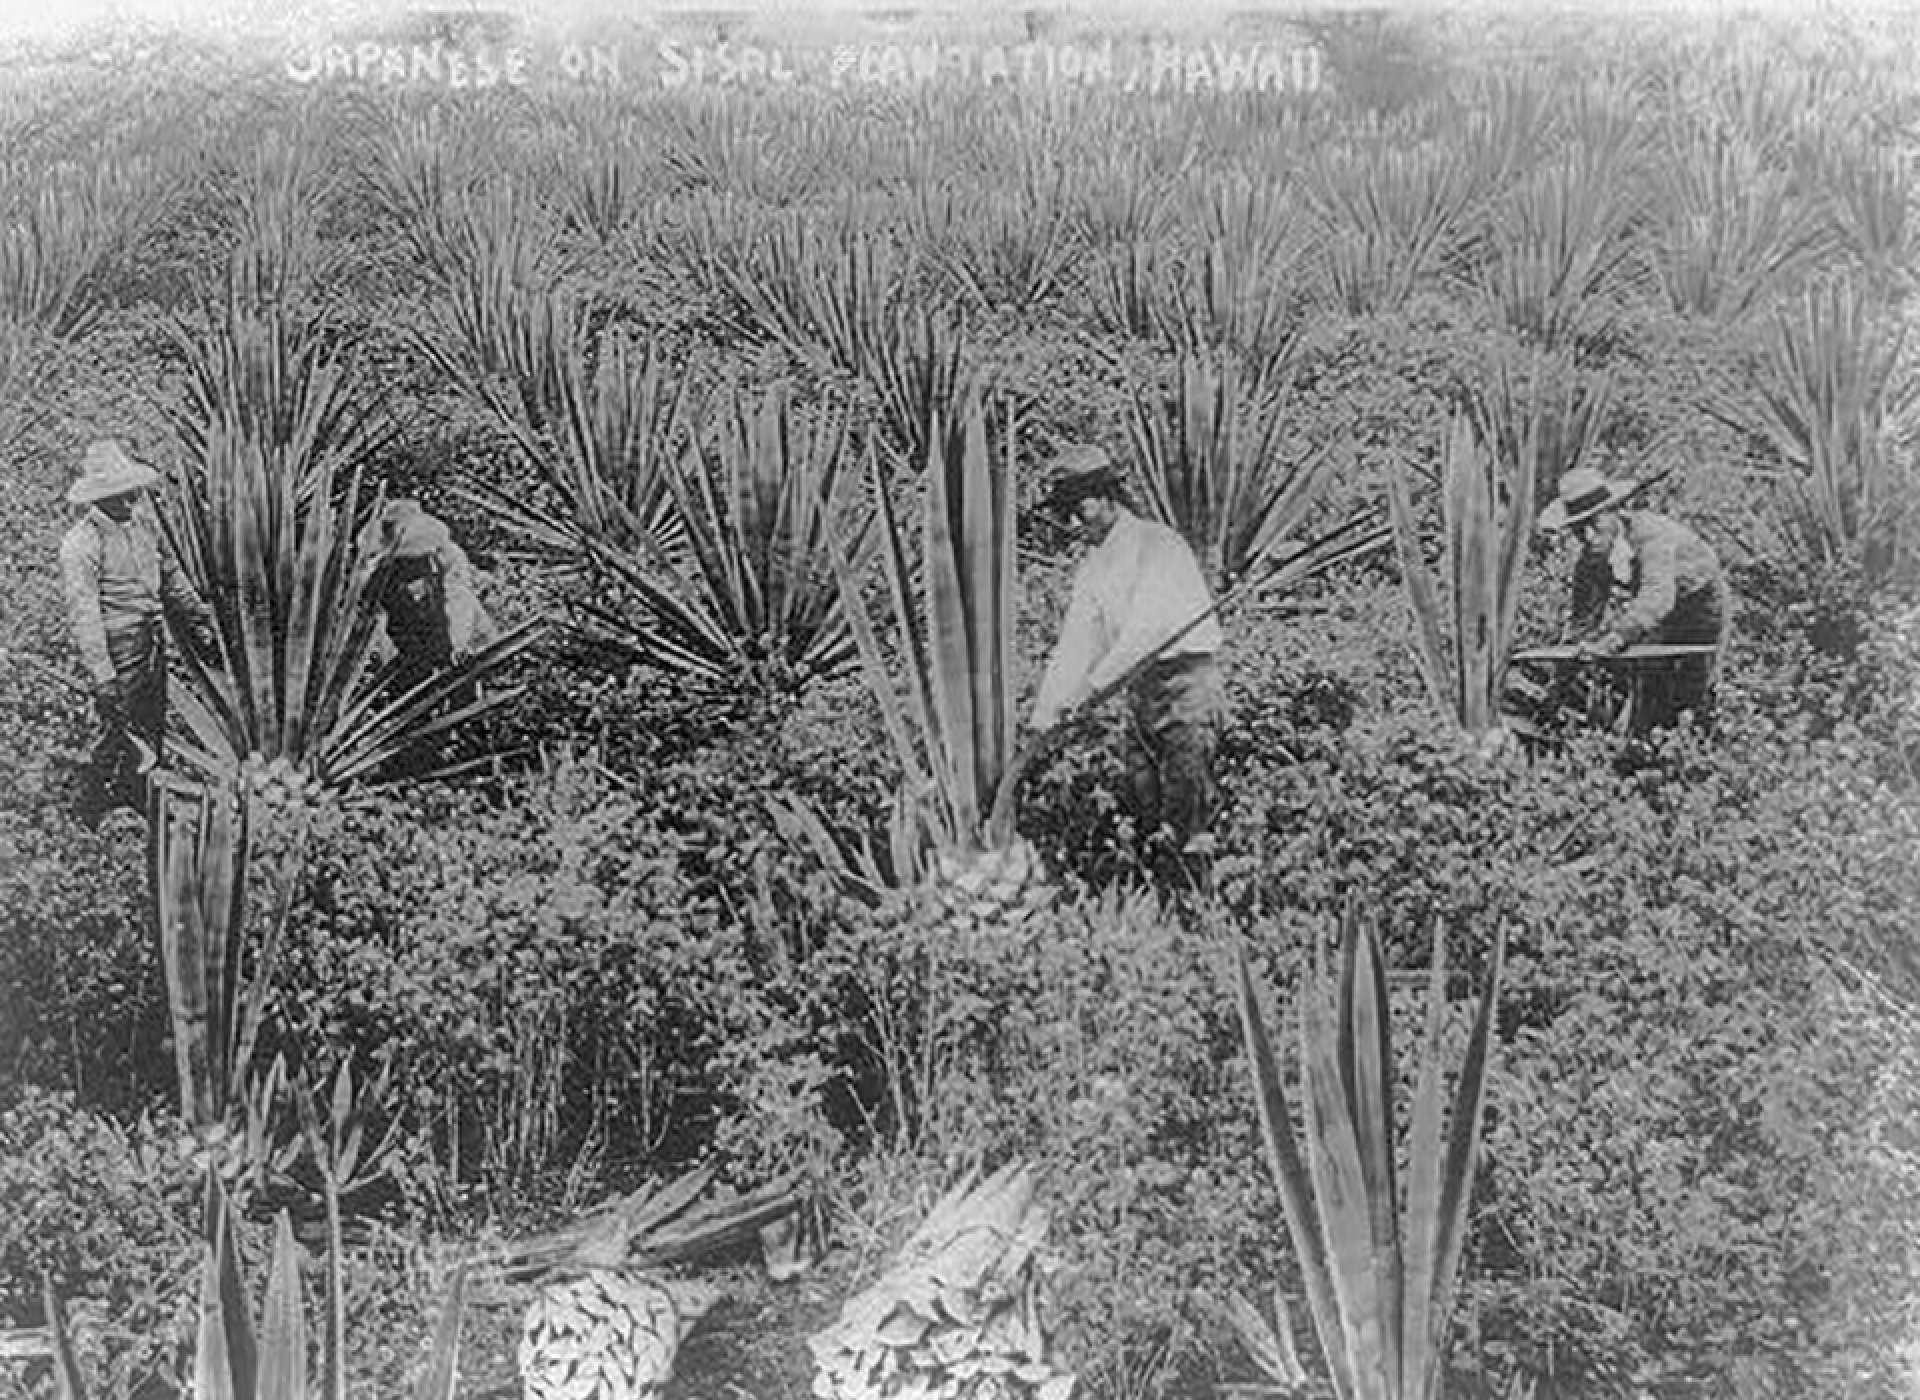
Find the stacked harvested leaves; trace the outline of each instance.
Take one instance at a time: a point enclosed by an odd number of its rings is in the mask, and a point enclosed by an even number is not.
[[[1014,1163],[978,1185],[973,1172],[940,1201],[879,1282],[847,1302],[837,1323],[809,1341],[816,1359],[814,1394],[829,1400],[1069,1400],[1075,1379],[1049,1364],[1040,1319],[1037,1256],[1046,1228],[1046,1215],[1035,1203],[1030,1169]]]
[[[576,1278],[544,1286],[526,1314],[517,1358],[526,1400],[642,1400],[659,1394],[671,1375],[681,1342],[718,1298],[718,1290],[692,1282],[666,1281],[642,1275],[595,1268]]]
[[[485,1260],[508,1279],[536,1279],[538,1293],[525,1315],[517,1357],[526,1400],[639,1400],[658,1395],[668,1380],[681,1342],[719,1298],[719,1290],[698,1281],[663,1278],[657,1271],[673,1264],[698,1264],[732,1246],[751,1243],[766,1225],[791,1214],[800,1205],[799,1178],[791,1175],[746,1196],[707,1196],[714,1179],[711,1169],[701,1168],[661,1185],[646,1186],[575,1226],[507,1247]]]

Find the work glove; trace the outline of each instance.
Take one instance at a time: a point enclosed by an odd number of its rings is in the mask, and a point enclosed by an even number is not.
[[[103,724],[110,728],[119,728],[125,724],[125,703],[122,687],[118,677],[95,681],[93,695],[97,712]]]

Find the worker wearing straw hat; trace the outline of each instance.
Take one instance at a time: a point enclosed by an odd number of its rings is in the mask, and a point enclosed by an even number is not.
[[[1713,695],[1730,616],[1730,600],[1722,568],[1714,551],[1697,533],[1667,515],[1627,505],[1645,483],[1612,479],[1593,468],[1580,466],[1561,476],[1556,497],[1539,516],[1540,528],[1551,533],[1569,531],[1582,548],[1574,573],[1570,631],[1588,653],[1608,656],[1637,643],[1712,645],[1713,653],[1666,662],[1645,674],[1633,726],[1640,731],[1672,725],[1682,712],[1692,712],[1701,726],[1711,726]]]
[[[1224,704],[1217,654],[1224,640],[1205,580],[1192,548],[1178,530],[1132,513],[1118,471],[1103,448],[1078,444],[1057,456],[1049,507],[1072,516],[1092,546],[1076,570],[1071,601],[1033,707],[1030,723],[1035,732],[1050,730],[1067,712],[1129,676],[1128,771],[1139,821],[1148,836],[1170,827],[1186,868],[1197,874],[1204,870],[1214,805],[1213,757]]]
[[[157,520],[142,498],[159,477],[154,469],[133,459],[117,441],[99,440],[86,449],[78,476],[67,491],[67,501],[85,510],[61,541],[60,556],[70,626],[93,690],[103,732],[94,749],[88,804],[96,818],[113,806],[144,807],[146,770],[162,761],[166,703],[165,621],[170,614],[206,656],[215,652],[212,614],[163,544]]]
[[[461,661],[490,640],[492,628],[473,588],[470,562],[446,525],[410,497],[388,500],[361,536],[361,551],[377,567],[370,594],[385,616],[387,638],[400,658],[396,686],[404,691]]]

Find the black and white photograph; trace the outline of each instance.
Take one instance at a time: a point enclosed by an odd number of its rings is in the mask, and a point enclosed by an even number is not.
[[[0,9],[0,1400],[1920,1400],[1920,6],[1820,0],[1030,0],[15,0]]]

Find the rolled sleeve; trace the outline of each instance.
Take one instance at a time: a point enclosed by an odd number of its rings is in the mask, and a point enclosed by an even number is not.
[[[1666,532],[1657,532],[1642,542],[1639,553],[1639,586],[1634,598],[1624,611],[1615,629],[1623,639],[1630,643],[1656,630],[1674,610],[1678,587],[1678,553],[1676,543]]]
[[[441,551],[440,560],[450,648],[454,655],[463,654],[472,647],[478,629],[480,610],[473,584],[470,562],[462,547],[449,541]]]

